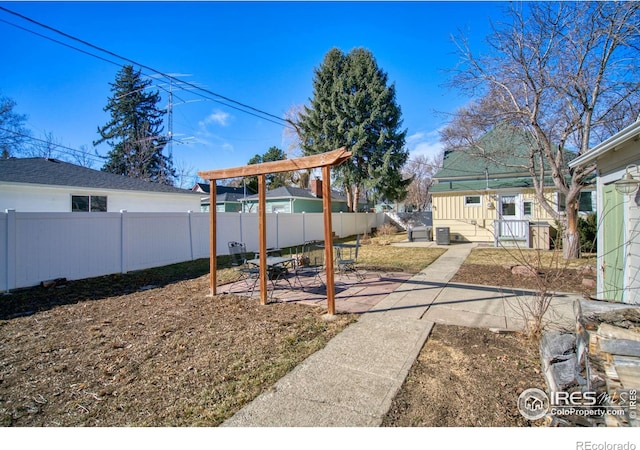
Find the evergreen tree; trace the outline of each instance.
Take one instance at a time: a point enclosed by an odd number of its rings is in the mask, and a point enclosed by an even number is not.
[[[388,84],[387,74],[379,68],[371,52],[365,49],[357,48],[346,54],[335,48],[327,53],[320,68],[316,69],[313,83],[314,95],[310,107],[305,107],[298,124],[301,136],[301,147],[306,155],[319,153],[345,146],[353,153],[353,158],[335,169],[337,183],[343,186],[348,195],[348,204],[352,210],[356,209],[361,190],[365,189],[370,197],[384,197],[391,201],[403,199],[410,180],[402,180],[401,170],[408,157],[408,151],[404,149],[406,130],[401,130],[401,111],[395,100],[395,86]]]
[[[287,159],[286,153],[282,150],[275,146],[271,146],[262,156],[257,154],[248,161],[248,165],[258,164],[266,162],[278,161]],[[266,174],[265,182],[267,189],[271,190],[279,187],[286,186],[288,181],[291,180],[292,176],[290,172],[279,172],[281,173]],[[258,180],[256,176],[251,177],[247,177],[247,187],[254,192],[258,192]]]
[[[159,91],[149,92],[151,81],[142,79],[140,71],[135,71],[132,65],[126,65],[116,76],[115,83],[110,83],[112,95],[104,109],[110,113],[111,119],[105,126],[97,128],[101,138],[94,142],[94,146],[106,141],[111,147],[107,160],[102,169],[104,171],[155,182],[171,185],[176,175],[171,158],[162,154],[168,140],[162,134],[163,129],[162,124],[165,111],[156,107],[160,100]]]

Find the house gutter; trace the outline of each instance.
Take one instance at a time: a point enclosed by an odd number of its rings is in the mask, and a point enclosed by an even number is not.
[[[586,165],[596,160],[604,154],[611,150],[615,150],[616,146],[626,143],[626,142],[635,138],[637,139],[640,134],[640,119],[633,124],[594,147],[593,149],[588,152],[569,162],[569,167],[573,169],[577,167]]]

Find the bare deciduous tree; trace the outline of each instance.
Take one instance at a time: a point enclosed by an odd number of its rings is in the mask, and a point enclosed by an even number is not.
[[[637,119],[640,108],[640,2],[530,2],[509,4],[508,11],[511,22],[494,25],[492,34],[488,38],[490,53],[476,55],[464,38],[457,40],[461,63],[451,80],[453,86],[478,99],[458,111],[442,137],[451,148],[472,147],[486,131],[500,123],[507,123],[526,131],[533,142],[527,168],[533,180],[538,200],[544,209],[562,225],[564,258],[578,258],[580,245],[577,223],[580,192],[594,166],[569,170],[567,164],[568,150],[578,155],[584,154],[595,144]],[[555,189],[565,196],[566,210],[560,214],[544,195],[544,177],[552,177]]]
[[[21,151],[25,142],[30,138],[30,131],[23,126],[28,116],[16,113],[14,109],[16,106],[16,102],[10,98],[0,95],[0,158],[8,158]]]
[[[178,160],[176,164],[176,178],[175,186],[179,188],[183,188],[188,189],[192,188],[195,184],[198,177],[197,176],[196,170],[193,165],[188,164],[185,160]]]
[[[75,164],[84,167],[89,168],[93,168],[94,164],[98,159],[94,150],[93,154],[89,152],[87,145],[81,145],[78,151],[72,152],[70,160]]]
[[[44,158],[59,158],[59,154],[58,147],[61,147],[61,141],[54,137],[53,133],[44,131],[42,139],[33,139],[31,144],[24,152],[24,156]]]
[[[407,189],[407,196],[404,201],[408,205],[412,205],[420,211],[425,211],[430,201],[430,197],[429,190],[433,182],[433,176],[442,165],[443,152],[431,158],[425,155],[420,155],[409,160],[403,169],[403,177],[408,178],[413,177],[413,180]]]

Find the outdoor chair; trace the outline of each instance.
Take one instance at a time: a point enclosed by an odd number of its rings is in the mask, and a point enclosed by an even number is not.
[[[296,255],[294,275],[295,277],[294,284],[299,284],[301,289],[304,290],[305,286],[310,286],[317,282],[324,287],[324,283],[320,275],[324,267],[324,249],[318,241],[307,241],[302,247],[301,252]],[[311,277],[311,283],[304,283],[301,277]]]
[[[259,278],[259,270],[257,267],[253,267],[247,263],[247,256],[246,245],[240,242],[232,241],[228,243],[229,253],[231,260],[231,266],[237,271],[240,276],[240,279],[246,283],[252,294]]]
[[[357,271],[356,267],[360,244],[360,235],[357,235],[356,239],[356,243],[354,247],[336,247],[336,265],[339,272],[347,276],[351,273],[355,274],[357,279],[361,280],[365,278]]]

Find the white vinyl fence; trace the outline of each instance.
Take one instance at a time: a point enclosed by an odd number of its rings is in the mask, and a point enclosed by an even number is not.
[[[9,210],[0,214],[0,291],[38,285],[41,281],[59,278],[80,279],[162,266],[175,263],[209,257],[209,214],[197,212],[173,213],[137,213],[124,211],[119,213],[32,213]],[[302,213],[298,214],[267,214],[267,247],[281,248],[299,245],[308,240],[323,240],[323,213]],[[258,251],[258,216],[252,213],[217,213],[217,251],[219,255],[227,254],[229,241],[245,242],[249,251]],[[369,232],[384,223],[385,214],[365,213],[334,213],[332,217],[333,230],[336,236],[343,237]]]

